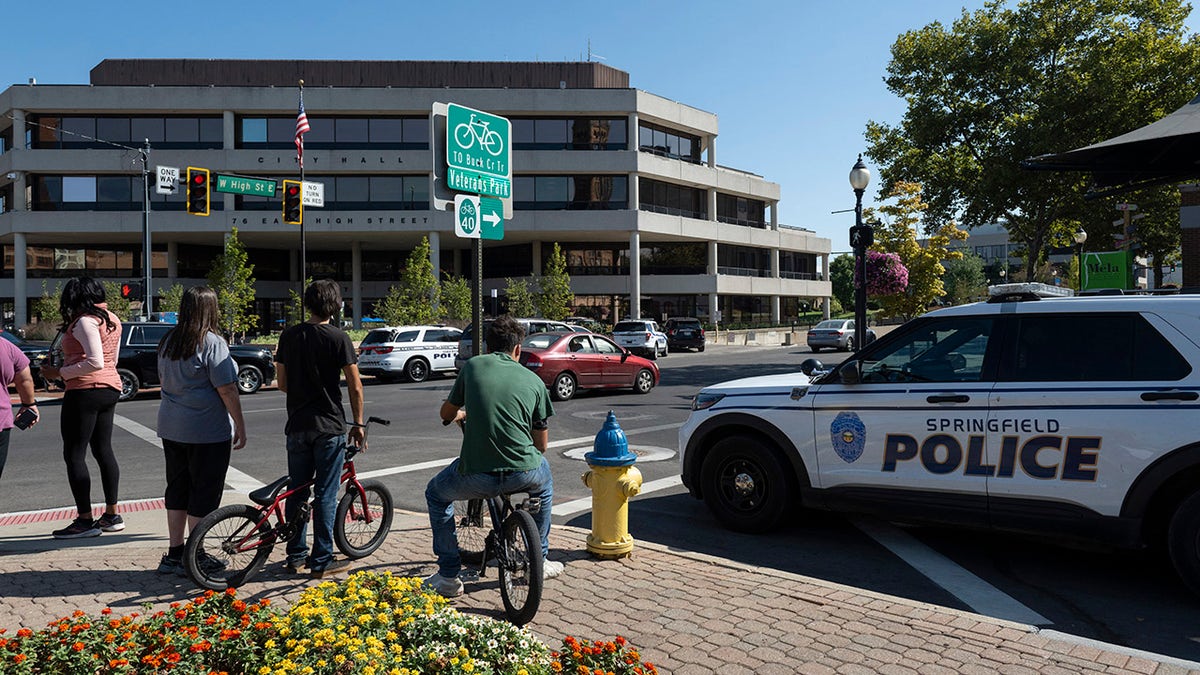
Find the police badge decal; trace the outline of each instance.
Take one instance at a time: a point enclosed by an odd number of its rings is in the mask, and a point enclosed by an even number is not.
[[[865,426],[856,413],[850,412],[841,412],[835,417],[830,427],[832,444],[835,451],[839,457],[848,463],[852,463],[861,457],[865,446],[866,432]]]

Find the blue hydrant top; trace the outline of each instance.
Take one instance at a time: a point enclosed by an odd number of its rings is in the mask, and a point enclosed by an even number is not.
[[[602,466],[629,466],[635,463],[637,455],[629,450],[626,436],[617,421],[613,411],[609,411],[607,418],[595,439],[592,452],[586,454],[585,459],[589,465]]]

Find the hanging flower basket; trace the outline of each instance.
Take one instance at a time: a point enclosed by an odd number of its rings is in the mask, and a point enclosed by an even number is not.
[[[883,296],[892,295],[904,292],[908,286],[908,271],[901,261],[898,255],[894,253],[884,253],[868,250],[866,254],[867,293],[872,296]],[[855,285],[861,283],[856,270]]]

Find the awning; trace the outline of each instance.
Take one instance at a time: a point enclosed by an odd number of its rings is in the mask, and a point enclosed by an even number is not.
[[[1181,108],[1153,123],[1117,137],[1068,152],[1029,158],[1021,163],[1023,168],[1035,170],[1091,172],[1094,184],[1089,197],[1104,196],[1167,183],[1185,182],[1200,178],[1200,95]]]

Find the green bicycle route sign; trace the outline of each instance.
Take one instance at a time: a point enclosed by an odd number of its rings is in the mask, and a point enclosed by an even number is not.
[[[276,181],[272,180],[238,176],[216,174],[215,192],[270,197],[274,197],[276,193]]]
[[[452,190],[502,198],[510,198],[512,190],[511,151],[511,124],[508,119],[485,112],[451,103],[448,107],[446,132],[447,164],[446,186]]]
[[[459,194],[455,200],[455,234],[462,238],[477,238],[495,240],[502,240],[504,232],[501,200],[493,198]]]

